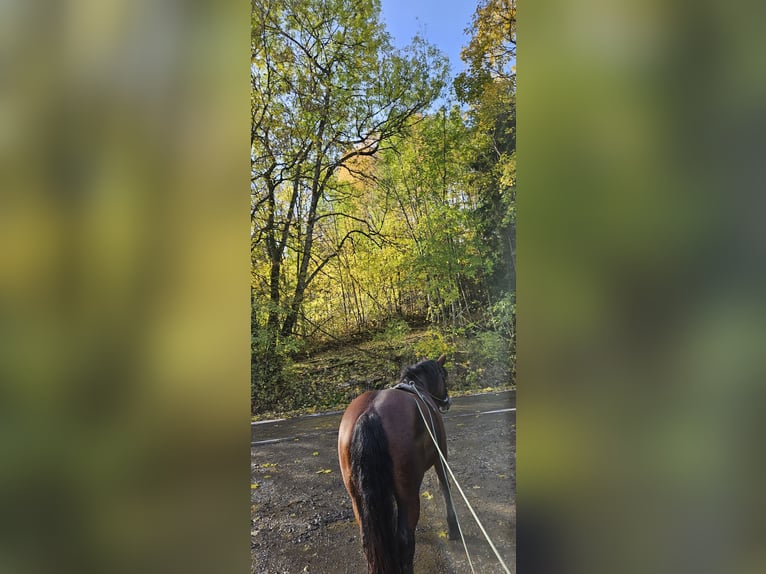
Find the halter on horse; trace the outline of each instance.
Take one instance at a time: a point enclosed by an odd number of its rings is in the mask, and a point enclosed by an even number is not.
[[[444,468],[438,462],[438,453],[424,425],[429,425],[443,453],[447,454],[447,443],[441,412],[446,412],[450,405],[446,384],[445,355],[436,360],[426,360],[404,369],[400,382],[392,389],[366,392],[353,400],[342,417],[339,431],[338,448],[341,471],[362,536],[362,543],[367,560],[369,574],[412,574],[415,543],[414,535],[420,512],[420,488],[425,472],[434,465],[446,504],[449,539],[457,539],[459,534]],[[427,423],[421,413],[427,413]]]

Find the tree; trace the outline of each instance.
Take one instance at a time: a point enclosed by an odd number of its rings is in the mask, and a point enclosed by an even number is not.
[[[353,172],[356,158],[375,155],[395,137],[405,132],[410,118],[428,106],[439,95],[446,82],[446,59],[434,48],[417,39],[404,51],[395,51],[380,21],[380,0],[270,0],[252,3],[252,129],[251,134],[252,250],[254,261],[254,290],[267,296],[268,304],[263,305],[270,346],[294,333],[309,286],[356,234],[374,241],[381,234],[374,222],[343,211],[344,198],[356,191],[337,177],[342,168]],[[341,236],[331,232],[343,221],[344,232]]]
[[[469,95],[471,88],[479,88],[492,78],[515,81],[516,44],[516,0],[481,0],[473,16],[472,25],[465,31],[471,34],[469,44],[461,51],[461,57],[468,65],[468,70],[459,76],[457,83],[459,96],[462,88],[463,99]]]
[[[471,35],[471,40],[461,53],[461,57],[467,64],[467,69],[455,79],[455,89],[459,99],[469,105],[473,125],[476,151],[471,163],[475,176],[475,185],[480,195],[481,233],[484,241],[493,248],[489,250],[496,255],[492,261],[491,285],[495,300],[505,297],[507,291],[515,289],[516,166],[516,0],[482,0],[475,11],[471,26],[467,30]]]
[[[379,184],[395,216],[391,218],[389,235],[402,254],[402,269],[407,271],[399,288],[405,292],[416,291],[426,306],[424,310],[435,321],[449,320],[454,323],[472,308],[471,290],[480,272],[484,253],[475,230],[479,224],[475,212],[477,199],[469,178],[468,160],[471,156],[469,131],[458,108],[425,116],[394,149],[382,155]]]

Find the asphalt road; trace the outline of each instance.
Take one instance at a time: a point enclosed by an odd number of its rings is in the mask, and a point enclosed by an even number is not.
[[[328,573],[365,573],[366,567],[350,501],[342,483],[337,458],[337,431],[342,412],[254,423],[251,428],[251,532],[252,572],[272,574],[302,572]],[[515,391],[455,398],[451,409],[444,417],[448,441],[450,465],[468,499],[510,571],[515,571]],[[462,541],[447,541],[444,505],[434,470],[428,470],[421,489],[421,517],[416,534],[415,573],[427,574],[470,572]],[[453,496],[474,569],[482,573],[504,572],[461,497],[453,488]]]

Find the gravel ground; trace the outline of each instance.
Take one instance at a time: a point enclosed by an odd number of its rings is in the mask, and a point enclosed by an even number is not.
[[[348,496],[342,483],[337,457],[337,431],[340,413],[254,425],[251,452],[251,546],[253,574],[272,574],[308,572],[326,574],[367,572],[359,535]],[[467,497],[511,572],[515,571],[515,409],[515,393],[511,391],[454,399],[453,407],[445,416],[450,464]],[[416,534],[415,572],[425,574],[470,572],[462,541],[447,541],[445,511],[435,472],[429,469],[423,481],[421,515]],[[491,574],[504,571],[453,485],[453,496],[475,572]]]

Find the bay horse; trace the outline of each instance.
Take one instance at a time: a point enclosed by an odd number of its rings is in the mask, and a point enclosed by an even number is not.
[[[345,411],[340,424],[338,440],[338,454],[343,481],[352,501],[353,511],[360,528],[362,544],[368,565],[368,574],[412,574],[415,548],[415,530],[420,514],[420,489],[425,472],[434,465],[446,504],[449,539],[454,540],[460,537],[444,467],[425,425],[425,419],[443,454],[447,457],[447,442],[441,412],[446,412],[450,405],[446,384],[447,373],[444,367],[445,355],[435,360],[425,360],[403,369],[399,384],[390,389],[366,392],[354,399]]]

